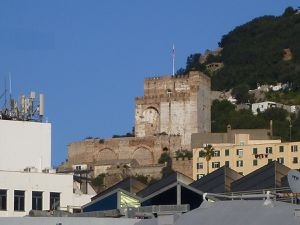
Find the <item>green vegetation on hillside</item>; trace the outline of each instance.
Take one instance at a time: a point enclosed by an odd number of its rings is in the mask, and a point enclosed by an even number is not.
[[[257,83],[264,84],[273,84],[277,82],[291,82],[296,90],[300,85],[300,15],[295,13],[292,8],[287,8],[284,14],[278,17],[272,16],[264,16],[253,20],[243,25],[236,28],[223,37],[219,45],[223,48],[221,56],[224,67],[212,77],[212,84],[215,89],[220,90],[229,89],[241,83],[247,84],[252,88],[256,88]],[[289,49],[292,54],[291,60],[283,60],[284,54],[284,49]]]
[[[250,129],[263,128],[270,129],[270,120],[274,121],[273,122],[273,135],[277,137],[281,137],[283,141],[289,141],[290,137],[290,123],[288,118],[291,118],[292,130],[292,140],[300,140],[300,117],[296,118],[292,115],[289,115],[287,111],[279,108],[271,108],[262,113],[260,113],[256,116],[252,114],[251,110],[244,110],[236,111],[234,106],[228,101],[221,101],[215,100],[212,105],[212,132],[226,132],[229,123],[233,129]]]
[[[266,94],[266,98],[270,101],[272,101],[288,105],[300,105],[300,91],[278,91],[276,92],[269,92]]]
[[[219,46],[223,49],[218,56],[208,55],[205,62],[200,63],[200,58],[201,54],[198,53],[190,55],[187,59],[186,68],[178,71],[186,73],[191,70],[198,70],[210,74],[206,69],[206,65],[213,62],[223,62],[224,66],[220,70],[210,73],[212,77],[212,90],[228,90],[236,87],[239,85],[248,85],[250,89],[256,88],[257,84],[274,84],[278,82],[289,83],[294,91],[300,88],[300,14],[296,14],[296,10],[290,7],[285,10],[282,16],[263,16],[255,19],[243,25],[237,27],[232,31],[222,37]],[[284,58],[287,53],[288,57]]]

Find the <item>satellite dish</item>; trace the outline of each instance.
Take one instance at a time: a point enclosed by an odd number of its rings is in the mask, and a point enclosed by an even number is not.
[[[288,173],[287,178],[288,176],[288,182],[291,189],[293,193],[300,193],[300,172],[296,170],[290,170]]]

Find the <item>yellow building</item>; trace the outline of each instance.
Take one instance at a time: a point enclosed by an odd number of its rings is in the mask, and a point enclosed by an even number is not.
[[[300,146],[300,142],[283,142],[279,139],[273,139],[270,130],[259,129],[243,130],[231,130],[229,126],[227,133],[218,133],[196,134],[192,134],[193,162],[193,178],[196,180],[207,174],[207,162],[205,158],[200,157],[200,151],[205,149],[203,148],[209,144],[213,146],[214,150],[214,155],[208,163],[209,165],[209,173],[225,165],[244,175],[248,174],[272,161],[276,160],[277,161],[292,169],[300,169],[300,150],[298,146]]]

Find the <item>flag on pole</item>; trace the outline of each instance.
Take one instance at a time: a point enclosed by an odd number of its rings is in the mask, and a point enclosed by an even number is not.
[[[173,43],[172,53],[172,57],[173,71],[173,77],[175,74],[175,47]]]
[[[173,60],[175,57],[175,47],[173,43],[172,54]]]

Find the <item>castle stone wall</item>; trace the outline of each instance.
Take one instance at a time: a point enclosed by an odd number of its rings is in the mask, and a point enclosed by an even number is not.
[[[144,84],[144,96],[135,99],[135,133],[137,137],[151,136],[160,133],[164,132],[171,135],[182,135],[182,145],[189,148],[191,140],[191,134],[193,133],[210,132],[210,115],[211,111],[210,90],[210,78],[199,72],[191,72],[187,75],[183,76],[172,76],[149,78],[145,79]]]
[[[173,155],[175,151],[181,148],[181,137],[177,136],[159,135],[161,136],[156,136],[140,138],[131,137],[121,138],[116,138],[103,140],[97,139],[89,139],[77,142],[71,143],[68,147],[68,162],[71,164],[91,164],[101,162],[104,164],[108,162],[113,162],[117,163],[118,160],[127,159],[136,159],[139,165],[148,165],[157,164],[159,158],[163,151],[169,151]]]

